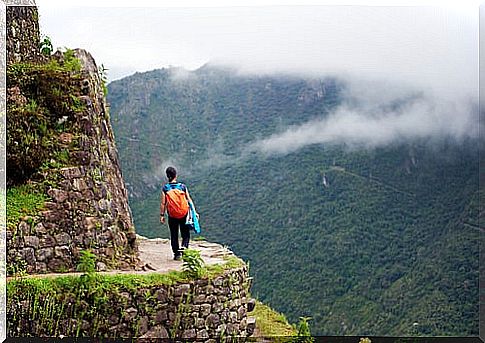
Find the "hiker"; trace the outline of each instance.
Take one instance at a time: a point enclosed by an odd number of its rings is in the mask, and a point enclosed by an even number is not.
[[[182,249],[187,249],[189,245],[190,235],[190,227],[186,224],[186,220],[189,210],[189,203],[191,203],[195,212],[195,207],[185,184],[177,182],[177,173],[175,167],[168,167],[166,170],[166,175],[169,182],[162,187],[160,209],[160,221],[163,225],[165,222],[165,210],[168,214],[168,222],[170,230],[172,250],[174,254],[174,260],[181,260],[181,251],[179,247],[178,232],[180,228],[182,239]]]

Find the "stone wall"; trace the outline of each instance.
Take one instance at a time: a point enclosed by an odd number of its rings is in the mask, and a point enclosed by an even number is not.
[[[7,64],[23,61],[35,61],[42,58],[39,52],[39,45],[40,39],[39,34],[38,11],[35,6],[7,6],[6,11],[6,17],[7,25],[6,29],[7,37],[6,41],[7,57]]]
[[[169,286],[161,285],[131,289],[120,289],[116,295],[113,289],[109,289],[103,295],[109,300],[109,307],[97,308],[95,319],[70,317],[75,309],[76,313],[88,313],[93,304],[87,301],[78,303],[73,299],[67,300],[61,314],[56,313],[54,319],[56,324],[51,326],[49,321],[41,321],[45,314],[40,313],[33,319],[32,301],[36,303],[40,312],[47,307],[41,293],[35,300],[24,292],[15,294],[19,297],[8,295],[7,314],[13,320],[9,320],[7,336],[81,336],[118,338],[122,337],[159,338],[178,338],[201,341],[214,342],[214,338],[237,336],[246,337],[253,333],[255,326],[255,320],[247,315],[253,310],[255,302],[249,295],[250,282],[247,266],[243,266],[227,270],[213,279],[200,279],[185,283],[177,283]],[[16,289],[22,288],[17,284]]]
[[[138,262],[136,240],[131,212],[129,208],[127,194],[121,174],[117,152],[101,82],[95,62],[91,55],[83,50],[75,50],[75,56],[81,61],[82,67],[81,80],[77,86],[80,94],[79,98],[84,105],[83,110],[74,115],[73,123],[71,132],[63,132],[58,135],[58,143],[68,151],[70,156],[70,167],[49,170],[49,179],[56,180],[47,191],[50,200],[45,203],[45,210],[34,216],[26,217],[19,221],[16,230],[7,231],[7,257],[9,264],[26,264],[27,273],[63,272],[74,271],[78,262],[81,250],[90,249],[98,256],[98,270],[113,269],[133,269]],[[58,114],[56,120],[62,120],[62,114]],[[62,58],[62,54],[58,54],[58,58]]]

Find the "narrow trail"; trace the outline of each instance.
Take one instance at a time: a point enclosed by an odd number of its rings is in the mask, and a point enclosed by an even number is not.
[[[139,256],[143,266],[143,270],[114,270],[103,272],[97,272],[101,275],[134,274],[165,273],[172,271],[178,271],[182,270],[182,260],[177,261],[173,260],[173,255],[169,239],[164,239],[160,238],[150,239],[138,235],[139,249]],[[205,241],[191,241],[189,247],[199,251],[204,263],[207,265],[221,264],[225,262],[225,257],[234,256],[233,252],[219,244]],[[40,278],[70,276],[79,276],[84,273],[78,272],[72,272],[70,273],[58,273],[36,274],[30,274],[21,278]],[[8,277],[7,281],[17,278],[15,277]]]
[[[471,229],[479,231],[483,233],[484,231],[485,233],[485,228],[466,222],[463,222],[463,225]]]
[[[413,197],[415,197],[415,194],[401,190],[395,187],[371,177],[365,177],[363,176],[347,170],[342,167],[334,166],[329,168],[330,171],[336,171],[340,172],[360,178],[368,182],[372,182],[378,184],[383,187],[394,191],[403,194]]]

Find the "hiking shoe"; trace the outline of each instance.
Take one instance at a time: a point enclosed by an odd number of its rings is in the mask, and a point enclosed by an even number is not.
[[[173,259],[177,261],[180,260],[181,260],[181,255],[175,255]]]

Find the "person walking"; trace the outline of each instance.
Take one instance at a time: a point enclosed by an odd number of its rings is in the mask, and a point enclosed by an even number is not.
[[[166,170],[166,175],[168,179],[168,183],[164,184],[161,191],[160,214],[160,221],[163,225],[165,222],[165,210],[168,214],[168,223],[170,231],[171,245],[174,256],[174,260],[181,260],[181,250],[179,247],[179,242],[178,233],[180,229],[182,240],[182,249],[188,249],[190,237],[190,227],[186,223],[186,218],[189,211],[190,202],[195,212],[195,207],[185,184],[177,182],[177,170],[173,167],[168,167]]]

